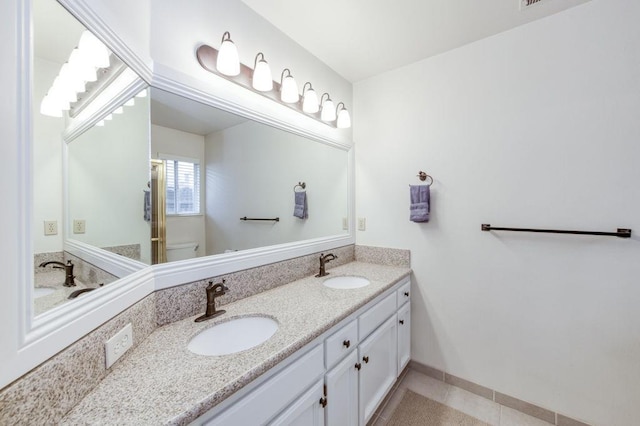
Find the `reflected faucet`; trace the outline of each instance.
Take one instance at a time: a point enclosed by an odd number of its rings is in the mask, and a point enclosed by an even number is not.
[[[329,274],[325,269],[325,266],[329,261],[337,259],[337,258],[338,257],[331,253],[327,254],[328,255],[321,254],[319,259],[320,263],[319,273],[314,277],[323,277]]]
[[[195,322],[200,322],[216,317],[225,313],[225,310],[220,310],[216,311],[215,304],[215,299],[220,296],[224,295],[229,289],[224,285],[225,281],[224,278],[221,283],[213,284],[213,281],[209,281],[209,285],[206,289],[207,305],[205,314],[195,319]]]
[[[55,265],[51,268],[60,269],[65,269],[65,282],[63,285],[67,287],[71,287],[76,286],[74,279],[76,277],[73,275],[74,269],[74,265],[71,260],[68,260],[66,264],[58,261],[50,261],[41,263],[38,267],[45,267],[50,264]]]

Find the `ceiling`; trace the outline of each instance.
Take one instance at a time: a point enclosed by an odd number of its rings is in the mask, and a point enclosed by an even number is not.
[[[542,0],[521,10],[520,5],[523,0],[297,0],[241,0],[247,5],[350,82],[356,82],[510,29],[589,1],[585,0]]]

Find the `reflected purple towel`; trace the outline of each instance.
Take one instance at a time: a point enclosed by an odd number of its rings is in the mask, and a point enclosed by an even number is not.
[[[410,220],[414,222],[429,222],[430,202],[430,187],[427,185],[410,185]]]
[[[295,192],[295,203],[293,215],[301,219],[308,219],[308,208],[307,204],[306,191],[301,191],[299,192]]]

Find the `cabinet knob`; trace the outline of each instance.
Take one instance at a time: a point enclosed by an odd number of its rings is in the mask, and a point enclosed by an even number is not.
[[[409,297],[409,292],[404,292],[404,295],[407,297]]]
[[[369,357],[367,356],[363,356],[363,361],[366,363],[370,362],[369,361]]]
[[[327,406],[327,399],[326,397],[322,397],[319,402],[320,404],[323,408]]]
[[[355,366],[356,369],[359,370],[360,370],[362,366],[361,363],[356,363]]]
[[[399,322],[402,326],[404,324],[404,320],[399,320]]]
[[[350,340],[344,340],[343,343],[343,345],[347,348],[351,347],[350,346]]]

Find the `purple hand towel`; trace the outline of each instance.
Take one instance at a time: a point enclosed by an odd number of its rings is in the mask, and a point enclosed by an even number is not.
[[[429,222],[430,202],[430,185],[410,185],[410,220],[414,222]]]
[[[301,219],[308,219],[308,209],[307,202],[306,191],[301,191],[299,192],[295,192],[295,202],[293,215]]]

